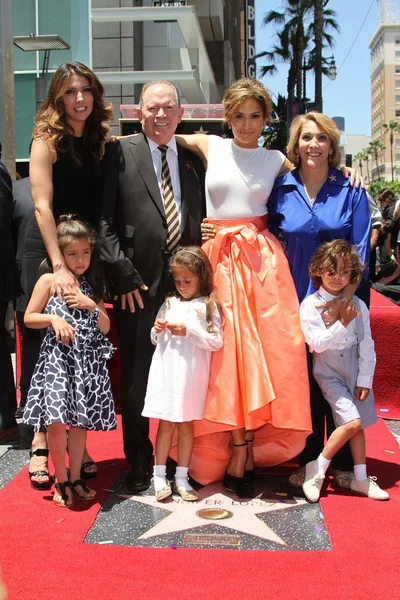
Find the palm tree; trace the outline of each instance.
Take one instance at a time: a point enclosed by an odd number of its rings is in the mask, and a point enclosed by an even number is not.
[[[340,31],[338,24],[335,20],[336,14],[333,10],[326,8],[328,4],[329,0],[312,0],[311,4],[313,5],[314,13],[314,22],[311,26],[311,30],[315,45],[315,109],[322,112],[322,84],[323,64],[324,60],[323,57],[324,39],[329,47],[333,47],[333,38],[325,31],[330,28],[338,32]]]
[[[271,63],[260,68],[261,77],[276,72],[276,63],[283,62],[289,63],[288,85],[287,89],[289,103],[303,101],[303,67],[304,55],[308,51],[307,70],[312,69],[328,75],[327,60],[322,55],[323,47],[332,47],[334,42],[333,38],[326,30],[330,28],[338,31],[339,27],[334,19],[336,15],[332,10],[325,8],[330,0],[322,0],[322,25],[318,28],[313,19],[316,2],[321,0],[285,0],[286,5],[281,13],[275,10],[269,11],[264,17],[262,25],[274,24],[283,27],[276,33],[278,40],[273,46],[272,50],[259,53],[255,58],[266,58]],[[315,48],[309,49],[309,45],[314,38]],[[316,56],[320,49],[321,57]],[[308,26],[305,24],[311,20]],[[318,67],[316,61],[320,61]]]
[[[305,31],[304,23],[309,13],[311,6],[311,0],[286,0],[286,5],[281,13],[275,10],[270,11],[263,17],[262,25],[265,26],[272,23],[278,26],[283,25],[282,29],[277,33],[279,44],[275,44],[272,51],[259,53],[256,58],[266,58],[275,62],[289,62],[291,74],[288,80],[288,101],[293,102],[295,98],[293,87],[296,89],[296,95],[299,100],[303,98],[302,87],[302,69],[304,53],[310,40]],[[276,69],[273,64],[262,68],[261,71],[262,76],[269,72],[272,74]]]
[[[387,124],[383,124],[384,129],[384,133],[387,134],[389,131],[390,137],[389,136],[390,142],[390,149],[391,165],[391,169],[392,181],[394,181],[394,168],[393,153],[394,133],[400,133],[400,124],[398,121],[392,120]]]
[[[370,177],[369,164],[370,153],[369,152],[367,149],[363,149],[361,152],[362,157],[362,161],[365,161],[366,163],[367,171],[368,183],[370,183],[371,179]]]
[[[293,103],[295,100],[295,91],[296,83],[293,57],[294,53],[293,46],[293,39],[289,39],[290,32],[283,30],[277,33],[278,43],[275,43],[271,51],[265,51],[257,54],[256,58],[265,58],[272,63],[261,67],[260,70],[261,78],[268,74],[272,75],[278,71],[275,63],[281,63],[288,62],[290,65],[288,73],[287,86],[288,100]]]
[[[379,182],[381,180],[380,176],[379,165],[379,153],[385,149],[386,148],[383,143],[379,140],[375,140],[369,143],[368,149],[369,153],[374,156],[377,170],[378,174],[378,178]]]
[[[263,146],[269,149],[276,149],[284,153],[286,152],[287,136],[287,98],[279,93],[276,102],[272,101],[272,121],[264,129],[262,134],[263,140]]]
[[[362,160],[366,160],[363,157],[363,153],[361,150],[360,152],[354,155],[354,160],[357,161],[358,161],[358,165],[360,169],[360,172],[362,178],[363,176],[363,170],[362,172],[363,167]]]

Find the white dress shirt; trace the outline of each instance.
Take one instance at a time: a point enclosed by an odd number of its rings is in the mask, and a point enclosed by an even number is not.
[[[166,144],[168,148],[166,156],[170,172],[172,185],[175,201],[177,206],[179,221],[181,225],[181,190],[179,172],[179,168],[177,148],[175,137],[174,137]],[[162,198],[161,180],[162,166],[161,153],[158,148],[158,144],[149,138],[147,138],[158,183],[161,196]]]
[[[318,291],[304,299],[300,307],[301,326],[307,343],[312,352],[320,353],[329,350],[341,350],[357,343],[356,319],[344,327],[338,319],[330,328],[326,328],[321,315],[324,309],[316,306],[336,298],[321,287]],[[371,389],[376,360],[373,341],[371,335],[369,312],[364,302],[360,299],[361,316],[356,318],[363,318],[364,338],[359,344],[359,371],[356,385]]]

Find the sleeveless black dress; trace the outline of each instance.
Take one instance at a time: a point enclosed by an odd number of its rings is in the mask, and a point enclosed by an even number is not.
[[[75,155],[79,158],[80,164],[76,162],[68,152],[58,152],[57,159],[53,166],[53,212],[56,223],[60,215],[69,213],[76,214],[78,218],[98,230],[101,208],[99,175],[96,174],[93,163],[93,158],[84,143],[84,137],[72,137]],[[38,269],[40,264],[47,256],[45,246],[34,215],[26,238],[24,259],[26,267],[24,271],[26,280],[22,282],[22,286],[29,298],[38,279]]]

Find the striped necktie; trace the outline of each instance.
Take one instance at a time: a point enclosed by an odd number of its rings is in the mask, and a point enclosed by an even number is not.
[[[167,246],[169,251],[172,252],[178,245],[180,237],[180,225],[177,207],[173,192],[171,177],[166,155],[168,147],[169,146],[161,145],[157,147],[161,153],[162,164],[161,179],[161,187],[167,226],[168,231],[167,240]]]

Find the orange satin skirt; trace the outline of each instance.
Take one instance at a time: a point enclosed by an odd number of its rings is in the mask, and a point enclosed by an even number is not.
[[[251,219],[211,221],[217,231],[215,238],[202,246],[212,264],[217,297],[224,317],[224,346],[220,351],[212,353],[209,385],[204,420],[195,422],[195,438],[189,473],[193,478],[204,485],[222,479],[231,455],[231,430],[242,428],[255,431],[254,454],[256,466],[274,466],[297,456],[304,446],[306,438],[311,432],[311,424],[305,343],[300,324],[298,299],[287,261],[280,243],[267,229],[267,215]],[[177,460],[177,449],[174,444],[170,455]]]

